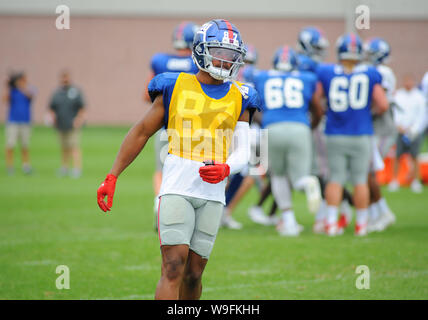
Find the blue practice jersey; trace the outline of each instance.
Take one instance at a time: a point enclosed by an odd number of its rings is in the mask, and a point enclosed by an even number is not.
[[[315,73],[317,69],[318,64],[319,63],[308,56],[304,54],[298,54],[297,56],[298,66],[298,70],[302,71],[306,71]]]
[[[319,66],[317,70],[318,77],[322,84],[327,101],[328,106],[325,133],[329,135],[351,135],[355,136],[362,135],[373,135],[373,129],[371,111],[371,106],[373,87],[377,84],[381,84],[381,75],[375,68],[367,65],[360,65],[355,67],[352,73],[346,74],[341,65],[327,64]]]
[[[151,67],[155,75],[157,75],[166,72],[184,72],[194,74],[198,73],[198,68],[193,61],[192,56],[180,56],[171,54],[159,53],[154,55],[151,61]]]
[[[260,71],[255,77],[255,87],[260,96],[262,107],[262,128],[270,124],[278,122],[298,122],[310,126],[309,115],[309,105],[316,88],[317,78],[314,73],[297,71],[285,72],[271,70],[269,71]]]
[[[152,102],[158,94],[163,94],[163,102],[165,109],[165,113],[164,120],[165,126],[167,128],[169,108],[176,81],[180,73],[163,73],[154,77],[149,84],[148,89]],[[204,93],[214,99],[220,99],[226,96],[233,84],[232,82],[225,82],[219,85],[211,85],[199,83]],[[242,105],[240,117],[246,109],[252,109],[252,108],[260,110],[260,102],[259,97],[255,89],[247,85],[243,85],[244,88],[248,88],[248,98],[246,99],[241,96],[242,100]]]

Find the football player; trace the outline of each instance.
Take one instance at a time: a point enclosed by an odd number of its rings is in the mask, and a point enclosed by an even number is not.
[[[325,126],[325,116],[320,120],[320,125],[312,129],[312,164],[311,173],[319,177],[323,200],[319,209],[316,214],[313,229],[314,233],[325,233],[325,220],[327,213],[325,198],[325,188],[328,175],[327,154],[324,130]],[[318,67],[325,59],[329,47],[329,43],[322,30],[317,27],[311,26],[302,29],[298,36],[297,44],[298,56],[298,68],[302,71],[307,71],[315,73]],[[344,228],[349,224],[352,216],[350,205],[352,205],[352,198],[348,190],[344,187],[343,192],[343,198],[340,207],[340,214],[339,225]]]
[[[395,142],[398,134],[395,126],[392,112],[394,107],[393,96],[396,86],[396,78],[391,68],[385,65],[390,55],[390,45],[383,38],[372,38],[364,44],[364,51],[367,62],[378,70],[382,77],[382,87],[384,88],[390,106],[389,110],[381,115],[376,115],[373,117],[374,137],[374,155],[380,154],[380,166],[376,167],[376,159],[373,159],[370,173],[368,178],[370,191],[370,197],[369,218],[368,231],[382,231],[390,225],[394,223],[396,219],[389,207],[384,197],[382,197],[381,190],[376,178],[375,169],[379,170],[383,169],[383,160]]]
[[[319,28],[315,27],[304,27],[300,32],[298,36],[297,46],[298,56],[297,54],[298,64],[298,70],[305,71],[316,72],[317,67],[320,62],[324,61],[329,44],[327,39]]]
[[[158,215],[158,231],[162,258],[161,277],[156,289],[155,299],[199,299],[202,291],[201,279],[216,238],[225,202],[225,187],[228,175],[237,173],[248,163],[249,151],[248,137],[249,123],[253,110],[259,107],[259,99],[256,90],[235,81],[239,69],[242,65],[245,52],[240,34],[237,28],[227,20],[217,19],[204,24],[195,35],[192,50],[193,58],[200,71],[195,75],[187,73],[162,73],[153,78],[149,85],[149,92],[153,105],[140,121],[135,124],[125,138],[110,172],[98,190],[97,195],[98,204],[103,211],[111,210],[116,181],[118,177],[143,149],[148,139],[161,127],[165,126],[169,135],[168,154],[164,163]],[[107,195],[107,203],[103,200]]]
[[[185,72],[195,74],[198,72],[198,68],[193,61],[191,48],[192,48],[194,36],[198,28],[198,26],[192,22],[182,22],[173,30],[172,41],[175,52],[174,54],[166,53],[158,53],[153,56],[151,60],[151,72],[145,89],[144,100],[150,102],[150,99],[148,91],[148,85],[152,78],[157,75],[166,72]],[[162,177],[162,171],[163,163],[167,153],[167,134],[163,128],[156,133],[155,140],[156,170],[153,177],[153,186],[155,195],[154,204],[155,222],[154,224],[157,231],[157,219],[156,217],[159,199],[158,195],[160,188]]]
[[[343,185],[347,182],[348,176],[354,188],[353,198],[356,211],[356,220],[355,235],[367,235],[369,195],[367,180],[371,155],[371,138],[373,131],[371,112],[380,114],[388,110],[388,102],[384,91],[381,85],[381,76],[375,68],[365,65],[358,65],[362,59],[362,42],[357,35],[351,33],[342,36],[336,41],[336,46],[339,63],[318,66],[317,73],[322,86],[322,91],[327,100],[327,116],[325,129],[329,174],[329,181],[326,187],[325,193],[327,205],[326,234],[333,236],[341,233],[343,229],[338,227],[338,208],[342,199]]]
[[[314,73],[297,70],[297,57],[295,51],[288,46],[283,46],[276,51],[273,61],[274,70],[258,72],[255,78],[255,87],[259,94],[262,102],[262,127],[268,130],[268,153],[272,192],[276,202],[282,213],[282,222],[278,229],[281,236],[297,236],[302,231],[302,227],[297,223],[291,203],[291,188],[298,190],[305,191],[310,212],[316,212],[320,204],[321,196],[318,179],[310,175],[311,159],[311,127],[317,126],[322,114],[322,107],[320,103],[320,86]],[[312,124],[310,121],[309,112],[312,117]]]

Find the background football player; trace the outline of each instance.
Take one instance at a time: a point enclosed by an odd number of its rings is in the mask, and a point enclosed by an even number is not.
[[[354,187],[353,198],[356,211],[356,220],[355,235],[366,235],[367,231],[369,196],[367,181],[371,156],[371,138],[373,131],[371,112],[382,114],[388,109],[388,102],[384,90],[381,85],[381,76],[375,68],[366,65],[358,66],[362,58],[362,42],[358,36],[352,33],[341,36],[337,41],[336,46],[339,63],[319,66],[317,71],[328,106],[326,124],[325,128],[329,171],[329,180],[325,191],[327,206],[326,233],[331,236],[339,234],[343,231],[338,225],[338,208],[342,199],[343,186],[349,180]]]
[[[393,117],[393,109],[395,106],[393,97],[396,86],[396,78],[391,68],[385,65],[390,55],[390,46],[383,38],[372,38],[364,44],[364,52],[367,62],[376,68],[382,76],[382,80],[381,84],[385,91],[390,106],[386,113],[373,116],[374,140],[374,145],[377,150],[374,150],[374,155],[379,154],[382,160],[385,158],[389,151],[396,141],[397,133]],[[384,197],[382,197],[381,190],[376,178],[375,172],[376,166],[374,157],[372,161],[371,171],[368,178],[370,191],[370,199],[368,231],[381,231],[395,222],[395,216],[390,209]],[[382,169],[382,165],[377,168]]]
[[[305,191],[310,211],[315,212],[320,204],[321,197],[318,179],[310,175],[312,142],[310,128],[316,126],[321,118],[322,112],[320,89],[315,74],[303,71],[297,71],[297,56],[293,49],[287,46],[283,46],[276,51],[273,61],[274,70],[258,72],[255,78],[255,87],[259,94],[262,102],[262,127],[268,130],[268,144],[269,166],[271,177],[272,192],[282,214],[282,222],[278,229],[281,236],[296,236],[302,231],[302,227],[297,223],[291,203],[291,188],[298,190]],[[310,123],[309,112],[312,116],[312,123]]]

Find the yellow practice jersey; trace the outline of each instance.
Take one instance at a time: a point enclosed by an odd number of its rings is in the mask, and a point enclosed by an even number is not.
[[[225,163],[228,156],[229,150],[232,140],[235,127],[241,113],[242,107],[242,96],[236,85],[231,85],[229,90],[225,96],[219,99],[215,99],[205,94],[200,84],[195,75],[180,73],[177,79],[171,96],[171,100],[169,105],[167,130],[169,138],[169,153],[184,158],[196,161],[214,160],[218,162]]]

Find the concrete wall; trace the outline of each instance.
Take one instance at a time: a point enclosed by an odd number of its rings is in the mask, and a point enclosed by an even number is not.
[[[301,0],[297,1],[285,0],[266,0],[260,1],[238,0],[217,0],[210,3],[197,0],[158,0],[154,1],[144,0],[44,0],[0,0],[0,11],[4,14],[54,15],[56,5],[67,5],[70,9],[72,14],[97,16],[101,15],[114,16],[141,16],[174,17],[180,16],[209,18],[221,16],[238,17],[254,17],[258,18],[265,17],[273,17],[282,18],[286,17],[301,18],[342,18],[346,11],[353,10],[358,4],[363,4],[369,7],[372,18],[399,19],[428,19],[428,1],[424,0]]]
[[[150,57],[155,53],[161,51],[171,51],[171,31],[184,18],[156,17],[142,17],[72,16],[70,30],[56,30],[55,25],[55,16],[36,16],[0,15],[0,81],[5,81],[8,73],[11,69],[26,70],[30,81],[39,89],[34,104],[34,120],[38,123],[42,122],[50,96],[58,81],[58,72],[64,68],[70,69],[76,84],[82,88],[87,98],[89,123],[94,124],[130,124],[140,117],[148,106],[141,98],[149,72]],[[254,44],[259,49],[261,68],[269,68],[274,50],[282,44],[295,44],[297,34],[301,28],[307,25],[317,25],[324,30],[331,44],[328,60],[335,61],[334,44],[338,36],[343,33],[345,24],[343,19],[285,18],[232,18],[230,19],[241,31],[244,41]],[[420,79],[425,71],[428,71],[428,20],[403,20],[373,19],[369,30],[360,33],[364,39],[374,36],[381,36],[387,39],[392,47],[391,65],[399,78],[405,72],[412,72]],[[4,104],[0,109],[0,122],[4,121],[6,112]],[[204,23],[207,19],[194,19],[187,17],[197,23]]]

